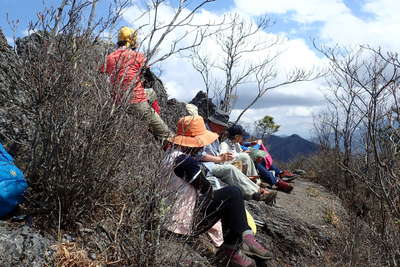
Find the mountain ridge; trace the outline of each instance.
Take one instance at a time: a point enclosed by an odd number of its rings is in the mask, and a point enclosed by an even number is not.
[[[267,144],[270,153],[275,160],[283,162],[288,162],[293,160],[299,156],[309,155],[316,153],[319,149],[318,145],[310,141],[303,138],[297,134],[291,134],[293,135],[283,137],[283,136],[272,135],[268,137],[263,139],[263,142]]]

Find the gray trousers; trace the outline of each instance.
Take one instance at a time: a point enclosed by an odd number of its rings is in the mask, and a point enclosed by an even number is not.
[[[245,175],[238,169],[234,166],[230,164],[226,164],[222,165],[216,164],[214,168],[211,170],[211,174],[216,177],[220,179],[224,183],[230,185],[237,186],[241,190],[243,194],[245,199],[248,200],[252,199],[252,194],[259,192],[259,186],[254,183]]]

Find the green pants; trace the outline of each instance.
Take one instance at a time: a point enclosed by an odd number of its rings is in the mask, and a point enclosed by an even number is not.
[[[161,118],[153,109],[147,101],[143,102],[130,104],[129,108],[128,108],[127,112],[131,114],[137,114],[142,117],[144,121],[148,123],[150,130],[152,133],[156,138],[165,139],[174,136],[174,133],[170,131],[168,127]]]

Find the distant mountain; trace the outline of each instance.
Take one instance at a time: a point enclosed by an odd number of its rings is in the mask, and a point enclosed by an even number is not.
[[[303,155],[309,155],[314,153],[318,151],[318,145],[303,138],[298,135],[294,134],[290,136],[283,137],[272,135],[265,140],[264,141],[268,146],[270,153],[275,160],[283,162],[288,162],[294,159],[298,156]]]

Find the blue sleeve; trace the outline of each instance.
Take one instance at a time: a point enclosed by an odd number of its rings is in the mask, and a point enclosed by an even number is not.
[[[253,148],[258,150],[259,148],[260,150],[260,144],[257,144],[253,146]]]
[[[243,151],[246,151],[250,149],[246,146],[242,145],[239,147],[241,147]]]

